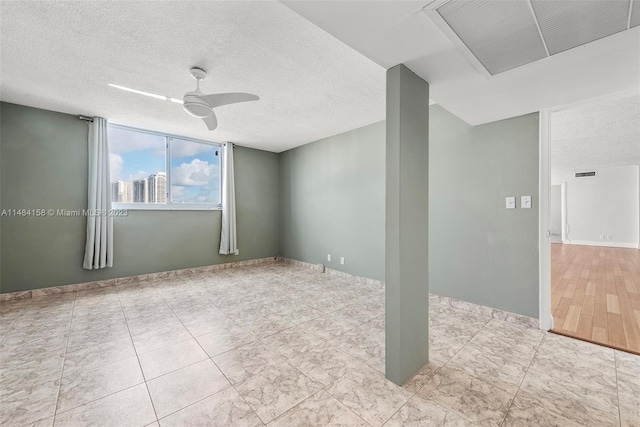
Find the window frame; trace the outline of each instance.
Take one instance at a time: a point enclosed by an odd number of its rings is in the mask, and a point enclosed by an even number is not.
[[[224,143],[215,142],[167,133],[149,130],[121,124],[108,122],[107,128],[117,128],[129,131],[144,133],[163,137],[165,141],[165,158],[166,188],[166,198],[167,202],[163,204],[155,203],[132,203],[112,202],[112,209],[135,210],[161,210],[184,211],[197,211],[222,210],[222,199],[219,204],[211,203],[175,203],[171,202],[172,181],[171,162],[171,141],[175,139],[190,142],[200,143],[212,146],[216,148],[218,152],[220,171],[220,175],[218,180],[219,194],[222,195],[222,176],[223,152],[222,147]]]

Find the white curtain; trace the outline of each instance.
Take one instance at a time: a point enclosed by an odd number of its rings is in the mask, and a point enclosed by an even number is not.
[[[222,195],[221,199],[222,203],[222,220],[220,246],[219,253],[223,255],[235,254],[237,247],[236,218],[234,171],[233,143],[227,143],[223,146],[222,153]]]
[[[109,267],[113,267],[113,219],[109,214],[111,207],[111,194],[107,121],[103,118],[94,117],[93,122],[89,122],[88,143],[88,197],[87,232],[83,268],[88,270]]]

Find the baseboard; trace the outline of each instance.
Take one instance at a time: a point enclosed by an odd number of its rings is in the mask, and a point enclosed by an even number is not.
[[[212,272],[226,269],[269,264],[278,262],[280,257],[271,257],[219,264],[161,272],[132,276],[88,282],[51,287],[0,294],[0,302],[22,299],[35,298],[65,293],[73,292],[119,285],[133,285],[150,281],[200,273]]]
[[[484,315],[510,323],[529,328],[539,329],[539,319],[534,318],[519,314],[481,305],[460,300],[448,297],[432,294],[430,292],[429,297],[430,303],[439,305],[448,306],[473,313]]]
[[[470,312],[487,316],[524,327],[538,329],[540,324],[538,319],[490,307],[429,293],[429,303],[446,306]],[[322,264],[314,264],[282,257],[278,258],[283,262],[320,272],[341,277],[349,278],[368,283],[381,286],[384,290],[384,282],[378,280],[357,276],[351,274],[336,270],[324,268]]]
[[[562,244],[592,246],[605,247],[629,248],[636,249],[640,248],[640,245],[635,243],[615,242],[587,241],[571,240],[565,240]]]
[[[0,294],[0,302],[22,299],[37,298],[66,293],[113,286],[130,285],[134,286],[138,284],[154,280],[211,272],[233,268],[263,265],[277,263],[284,263],[330,275],[355,281],[384,290],[384,282],[379,280],[355,275],[334,269],[326,268],[321,264],[314,264],[283,257],[272,257],[191,268],[140,275],[52,287],[31,290]],[[539,320],[518,314],[430,293],[429,302],[487,316],[525,327],[538,328]]]
[[[314,270],[332,276],[346,278],[370,285],[379,287],[381,291],[384,290],[384,282],[379,280],[361,276],[359,276],[326,267],[322,264],[314,264],[284,257],[278,257],[278,261],[308,269]]]

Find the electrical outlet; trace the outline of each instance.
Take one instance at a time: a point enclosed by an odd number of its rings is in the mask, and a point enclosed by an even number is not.
[[[340,259],[340,264],[343,265],[345,264],[345,259],[346,258],[342,257]]]
[[[605,236],[601,234],[600,237],[599,235],[600,240],[604,240]]]
[[[234,253],[235,255],[239,255],[239,249],[236,249]]]
[[[610,240],[612,240],[612,235],[607,235],[607,239]]]
[[[327,261],[329,261],[330,263],[331,259],[331,254],[327,254]]]

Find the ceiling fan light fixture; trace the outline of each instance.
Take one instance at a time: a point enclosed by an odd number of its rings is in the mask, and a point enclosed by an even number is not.
[[[193,92],[188,92],[190,93],[185,94],[183,101],[183,107],[186,112],[191,115],[197,118],[203,118],[207,117],[212,114],[213,110],[212,108],[206,101],[202,100],[198,94]]]

